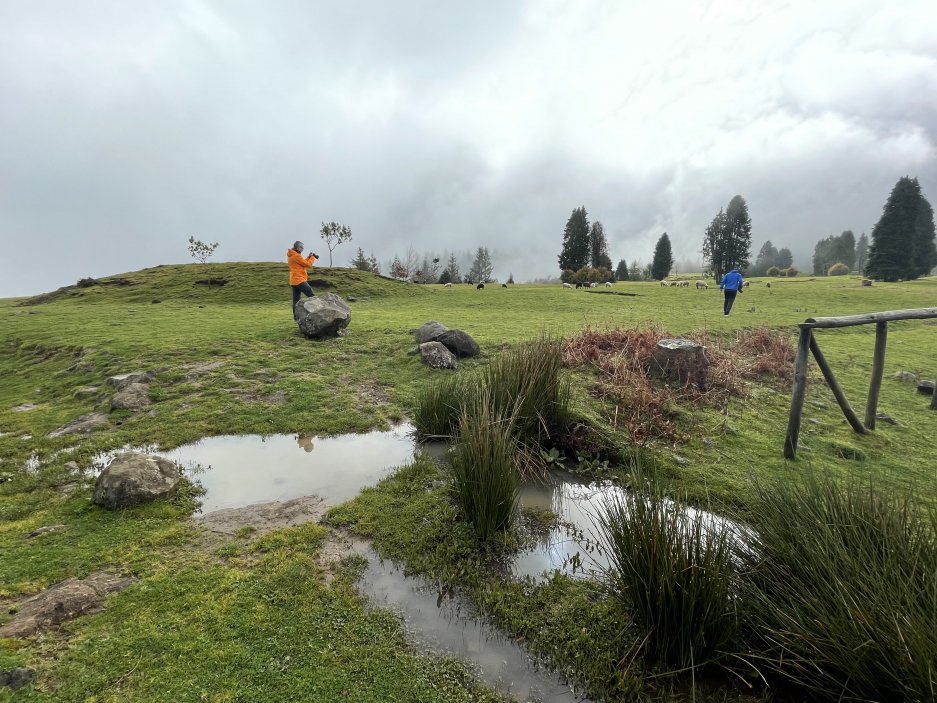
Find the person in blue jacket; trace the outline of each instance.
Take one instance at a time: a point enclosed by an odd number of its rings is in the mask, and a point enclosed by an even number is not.
[[[720,284],[720,289],[724,291],[725,300],[724,301],[724,316],[729,316],[737,294],[742,292],[743,284],[743,277],[736,266],[732,270],[725,274]]]

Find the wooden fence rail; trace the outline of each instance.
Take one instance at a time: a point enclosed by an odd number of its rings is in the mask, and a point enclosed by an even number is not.
[[[883,374],[887,337],[887,323],[891,321],[937,318],[937,307],[927,308],[878,312],[849,316],[809,318],[800,324],[799,342],[795,362],[795,372],[789,421],[784,446],[784,457],[793,460],[796,455],[806,389],[808,366],[808,352],[812,354],[837,402],[854,431],[861,434],[875,429],[878,401]],[[876,331],[872,372],[865,412],[864,425],[859,419],[846,398],[829,365],[821,351],[813,334],[814,329],[833,329],[875,323]],[[937,388],[931,406],[937,409]]]

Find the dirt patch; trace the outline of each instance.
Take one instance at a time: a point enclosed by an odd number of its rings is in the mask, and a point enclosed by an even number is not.
[[[0,628],[0,637],[21,638],[30,636],[42,629],[56,626],[77,616],[99,612],[104,609],[104,602],[107,595],[122,590],[137,580],[104,572],[96,572],[83,579],[69,579],[54,585],[38,594],[20,602],[15,608],[15,617]]]
[[[226,361],[212,361],[192,364],[182,366],[186,371],[185,380],[190,381],[195,380],[202,376],[210,373],[224,366]]]
[[[309,522],[318,522],[329,508],[322,499],[315,496],[305,496],[288,501],[280,502],[259,503],[238,508],[230,508],[218,510],[193,518],[193,522],[198,526],[217,535],[233,536],[241,530],[248,527],[253,528],[252,535],[259,537],[274,530],[303,524]]]
[[[286,403],[287,397],[285,391],[278,391],[268,394],[262,394],[250,389],[236,388],[228,388],[227,391],[238,398],[241,402],[250,403],[262,403],[274,405],[281,405]]]
[[[376,382],[369,380],[357,387],[357,409],[361,410],[368,406],[382,406],[389,403],[389,399],[383,388]]]

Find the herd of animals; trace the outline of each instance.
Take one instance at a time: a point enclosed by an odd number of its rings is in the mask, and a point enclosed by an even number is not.
[[[681,280],[670,282],[663,280],[659,282],[662,287],[689,287],[689,281]],[[571,284],[564,282],[562,284],[563,288],[574,288],[579,289],[587,287],[590,288],[595,288],[599,285],[595,282],[587,283],[589,284],[579,283]],[[708,289],[709,285],[704,280],[697,280],[694,285],[698,289]],[[485,283],[478,283],[475,290],[480,290],[485,288]],[[451,282],[444,284],[444,288],[452,288],[453,284]],[[604,287],[613,287],[613,282],[605,282]],[[751,284],[747,280],[743,285],[747,288]],[[508,284],[502,283],[501,288],[507,288]],[[766,286],[770,289],[771,283],[767,281]]]

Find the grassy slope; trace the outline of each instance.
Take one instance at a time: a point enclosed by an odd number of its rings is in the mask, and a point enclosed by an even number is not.
[[[3,335],[0,352],[0,472],[12,473],[14,481],[0,485],[0,597],[31,592],[51,582],[106,566],[144,575],[171,611],[195,612],[160,579],[167,559],[176,559],[186,536],[178,521],[186,506],[151,507],[134,513],[142,521],[107,515],[91,507],[85,492],[66,496],[54,488],[66,480],[61,464],[132,441],[175,445],[208,434],[236,432],[340,432],[364,429],[403,418],[430,372],[405,351],[413,344],[408,330],[431,318],[470,331],[487,354],[544,332],[569,335],[585,326],[660,324],[673,333],[702,328],[727,341],[746,326],[766,325],[788,329],[809,315],[830,315],[933,305],[937,297],[937,279],[862,288],[852,278],[775,282],[771,292],[757,283],[738,300],[734,316],[722,318],[719,292],[661,288],[651,284],[616,284],[616,290],[637,293],[633,298],[534,285],[491,289],[416,287],[348,270],[316,270],[313,277],[328,280],[336,292],[358,295],[348,338],[315,342],[299,337],[291,319],[284,267],[278,263],[161,267],[124,275],[133,285],[61,290],[39,305],[17,306],[15,300],[0,301]],[[912,387],[888,378],[897,370],[918,370],[933,376],[934,325],[917,322],[892,325],[880,408],[897,418],[899,426],[882,425],[872,437],[855,437],[841,419],[828,391],[814,382],[808,392],[808,414],[822,424],[805,423],[800,459],[792,465],[780,458],[790,390],[757,385],[746,400],[731,403],[728,419],[713,411],[687,415],[686,425],[696,439],[677,450],[691,460],[689,466],[670,469],[688,490],[745,511],[748,473],[771,475],[794,470],[869,471],[890,480],[925,482],[924,494],[932,499],[937,453],[930,439],[937,430],[937,417]],[[158,369],[151,414],[112,416],[123,424],[85,439],[73,454],[53,456],[75,440],[46,438],[45,433],[92,409],[94,400],[74,395],[80,386],[100,386],[107,375],[139,368]],[[820,332],[821,345],[857,409],[863,406],[871,360],[872,329]],[[91,641],[106,621],[110,641],[138,648],[137,628],[155,637],[158,622],[122,626],[106,615],[76,624],[82,643]],[[109,650],[90,646],[44,667],[46,682],[69,670],[69,680],[93,682],[92,668]],[[208,602],[237,566],[227,565],[190,575],[192,591]],[[0,642],[0,666],[37,659],[38,649]],[[122,679],[123,697],[145,699],[153,693],[142,672]],[[36,526],[66,522],[70,529],[28,542],[21,536]],[[579,393],[580,412],[600,423],[610,411]],[[185,366],[204,361],[224,361],[223,367],[193,380]],[[283,567],[301,569],[306,553],[285,548],[278,553]],[[33,451],[45,462],[37,475],[24,476],[18,469]],[[841,446],[859,447],[868,460],[859,462],[837,456]],[[195,280],[221,275],[231,281],[222,288],[195,285]],[[266,403],[261,398],[279,390],[287,394],[284,405]],[[13,412],[12,407],[26,401],[41,406],[30,412]],[[134,588],[114,600],[119,603],[141,597]],[[183,642],[167,641],[160,645],[178,653]],[[79,684],[71,700],[88,695]],[[335,597],[319,586],[318,598]],[[384,525],[387,533],[408,524]],[[670,451],[658,448],[666,464]]]

